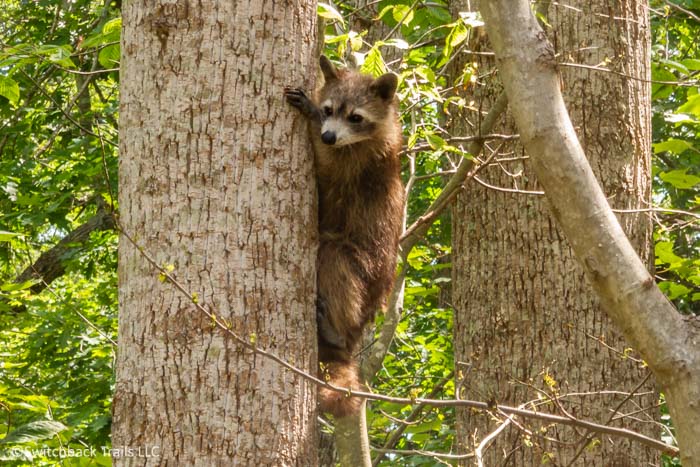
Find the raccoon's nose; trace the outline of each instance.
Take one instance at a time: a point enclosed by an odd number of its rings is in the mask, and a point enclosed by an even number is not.
[[[322,133],[321,138],[324,144],[333,145],[336,141],[336,135],[334,132],[330,131],[325,131],[327,132]]]

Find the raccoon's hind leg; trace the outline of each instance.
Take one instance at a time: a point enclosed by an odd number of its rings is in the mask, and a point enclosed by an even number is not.
[[[323,299],[319,298],[317,301],[317,325],[319,341],[327,346],[343,350],[347,348],[347,343],[343,337],[338,334],[329,320],[327,308]]]
[[[318,324],[319,336],[329,344],[335,347],[340,347],[351,355],[362,334],[362,330],[367,320],[363,308],[367,287],[357,269],[356,262],[341,245],[333,242],[322,242],[319,249],[317,266],[318,288],[319,303],[323,306],[316,308],[320,319]]]

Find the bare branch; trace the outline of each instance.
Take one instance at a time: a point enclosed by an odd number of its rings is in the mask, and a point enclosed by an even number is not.
[[[557,65],[575,68],[579,68],[610,73],[630,79],[647,83],[669,85],[684,87],[694,87],[698,85],[698,80],[674,81],[667,81],[644,79],[604,67],[574,63],[564,62],[559,62]]]
[[[695,14],[691,11],[673,2],[668,0],[664,0],[664,3],[673,8],[687,15],[693,19],[698,22],[700,22],[700,16],[699,16]]]
[[[81,244],[87,240],[92,232],[114,229],[113,215],[105,210],[100,209],[94,216],[60,240],[56,245],[44,253],[31,265],[24,270],[14,282],[21,283],[30,280],[39,280],[29,289],[37,295],[56,279],[65,273],[65,268],[63,262],[66,257],[70,256],[82,248]]]
[[[474,453],[477,459],[477,463],[479,467],[484,467],[483,458],[483,453],[497,436],[510,425],[513,420],[511,416],[506,415],[506,419],[494,430],[485,437],[484,437],[475,450]]]
[[[467,136],[456,136],[443,139],[450,144],[473,142],[483,143],[490,140],[514,140],[519,139],[519,135],[489,134],[481,134],[483,135]],[[402,151],[402,154],[412,153],[432,150],[432,146],[426,142],[422,144],[417,144],[410,148],[404,147]]]
[[[540,196],[546,194],[542,191],[532,191],[516,189],[501,187],[490,184],[486,182],[475,176],[474,175],[474,180],[480,185],[492,190],[497,191],[511,193],[523,194],[530,195],[538,195]]]

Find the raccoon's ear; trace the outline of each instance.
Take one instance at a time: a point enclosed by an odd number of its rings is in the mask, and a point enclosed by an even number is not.
[[[398,84],[398,78],[396,74],[392,73],[387,73],[374,80],[370,86],[370,90],[384,100],[389,100],[393,98]]]
[[[326,56],[322,55],[320,57],[320,66],[326,82],[329,82],[333,80],[337,79],[337,72],[335,67],[329,59]]]

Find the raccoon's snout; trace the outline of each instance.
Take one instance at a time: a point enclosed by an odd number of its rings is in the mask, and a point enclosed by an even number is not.
[[[331,145],[335,144],[336,140],[336,136],[335,132],[329,131],[324,131],[321,136],[321,140],[327,145]]]

